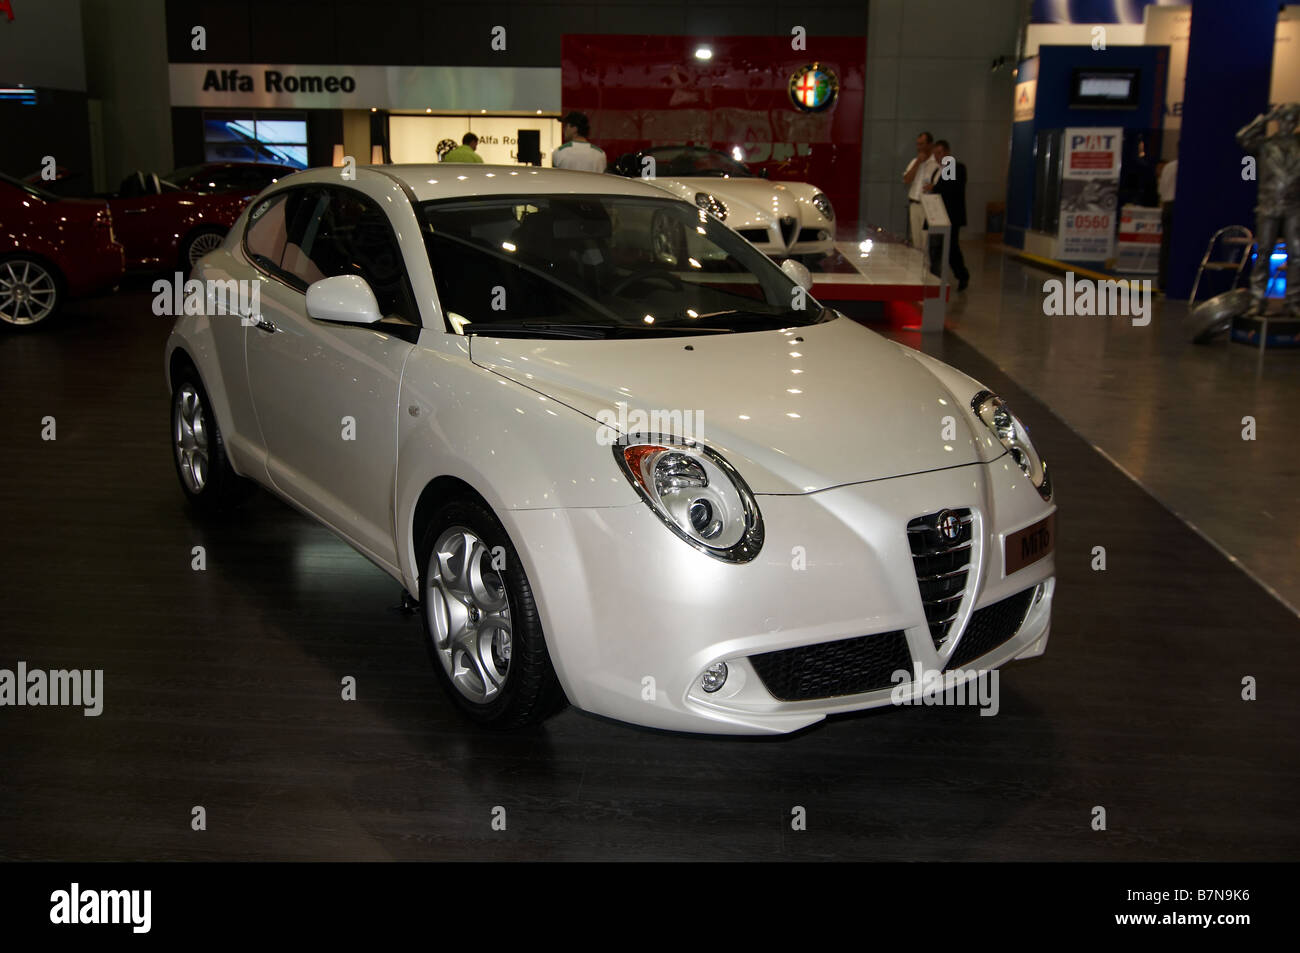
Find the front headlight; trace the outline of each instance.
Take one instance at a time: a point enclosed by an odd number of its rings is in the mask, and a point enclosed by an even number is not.
[[[711,194],[704,192],[697,192],[695,196],[695,202],[697,206],[707,211],[721,221],[725,221],[728,212],[728,208],[721,200]]]
[[[762,519],[754,496],[739,473],[719,454],[704,446],[665,441],[612,447],[621,469],[649,506],[676,535],[700,551],[724,561],[742,563],[752,560],[760,551],[764,536]]]
[[[1050,500],[1052,491],[1046,463],[1034,447],[1024,426],[1010,411],[1002,399],[985,390],[979,392],[972,400],[972,407],[975,412],[1011,455],[1044,500]]]
[[[833,207],[828,197],[822,193],[818,192],[811,199],[812,203],[828,221],[834,221],[834,212]]]

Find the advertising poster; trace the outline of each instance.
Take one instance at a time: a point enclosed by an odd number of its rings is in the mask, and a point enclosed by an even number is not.
[[[1062,174],[1058,257],[1068,260],[1104,260],[1113,257],[1121,157],[1122,129],[1118,127],[1066,128]]]
[[[1160,208],[1126,205],[1121,210],[1118,244],[1118,270],[1125,273],[1140,274],[1157,272],[1162,233],[1161,212]]]

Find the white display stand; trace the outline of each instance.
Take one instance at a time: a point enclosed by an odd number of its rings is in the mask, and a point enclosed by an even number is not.
[[[926,220],[926,235],[923,267],[928,275],[931,259],[929,242],[939,239],[942,244],[939,293],[935,298],[924,298],[922,302],[922,314],[921,329],[923,333],[942,332],[944,328],[947,290],[949,285],[949,254],[951,238],[951,225],[942,196],[924,192],[921,199]]]
[[[1162,233],[1161,208],[1127,205],[1121,208],[1121,213],[1117,249],[1117,270],[1124,273],[1143,274],[1157,273]]]

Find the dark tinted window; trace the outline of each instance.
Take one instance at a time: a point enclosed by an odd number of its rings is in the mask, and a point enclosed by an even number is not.
[[[725,320],[759,328],[778,321],[783,326],[812,322],[820,309],[794,310],[793,284],[771,260],[706,212],[681,201],[639,197],[558,194],[428,202],[421,207],[426,227],[425,240],[441,302],[454,331],[471,324],[569,323],[636,329],[650,324],[700,326]]]

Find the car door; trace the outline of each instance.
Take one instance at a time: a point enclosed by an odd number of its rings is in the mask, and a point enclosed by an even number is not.
[[[344,187],[309,185],[291,191],[286,201],[286,238],[279,262],[249,255],[270,277],[261,298],[262,318],[246,332],[246,363],[250,389],[266,449],[267,476],[288,499],[334,528],[382,565],[395,566],[393,503],[396,456],[396,417],[402,368],[417,335],[419,318],[397,241],[388,218],[377,203],[359,191]],[[312,282],[339,274],[358,274],[370,284],[385,318],[379,325],[365,326],[316,321],[306,315],[306,290]]]
[[[126,251],[126,268],[172,267],[175,263],[179,231],[193,203],[193,196],[182,192],[165,190],[155,174],[136,172],[124,180],[117,195],[109,199],[115,235]]]

